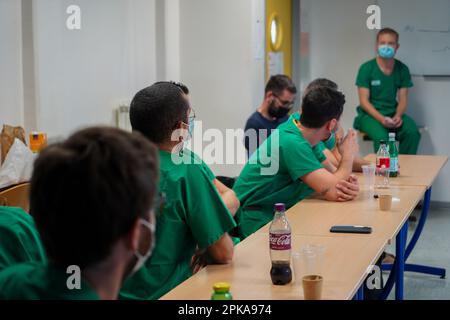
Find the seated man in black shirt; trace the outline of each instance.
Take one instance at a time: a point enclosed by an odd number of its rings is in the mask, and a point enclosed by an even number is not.
[[[275,129],[282,123],[288,119],[288,112],[292,109],[296,96],[297,90],[292,80],[287,75],[275,75],[270,78],[266,85],[264,99],[257,111],[252,114],[247,121],[245,128],[246,135],[245,140],[245,146],[249,157],[264,141],[271,133]]]

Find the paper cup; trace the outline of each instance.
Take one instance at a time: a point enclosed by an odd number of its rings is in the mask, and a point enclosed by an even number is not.
[[[303,277],[302,282],[303,286],[304,298],[306,300],[320,300],[322,296],[323,278],[322,276],[318,275],[308,275]]]
[[[379,197],[379,207],[381,211],[390,211],[392,206],[392,195],[388,194],[381,194],[377,197]]]

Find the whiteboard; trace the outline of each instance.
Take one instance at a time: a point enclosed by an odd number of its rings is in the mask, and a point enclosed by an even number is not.
[[[403,62],[409,67],[412,74],[417,75],[443,76],[450,75],[450,0],[379,0],[378,3],[381,9],[381,21],[382,27],[391,27],[400,33],[400,48],[396,57]]]

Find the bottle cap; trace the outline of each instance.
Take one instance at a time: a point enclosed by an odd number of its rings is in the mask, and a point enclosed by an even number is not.
[[[390,132],[389,134],[389,138],[395,138],[396,134],[394,132]]]
[[[285,211],[285,204],[283,203],[277,203],[274,205],[275,211]]]
[[[230,284],[226,282],[218,282],[213,285],[213,288],[215,292],[222,293],[228,292],[230,288]]]

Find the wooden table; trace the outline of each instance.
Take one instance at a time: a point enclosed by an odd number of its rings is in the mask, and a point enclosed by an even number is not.
[[[305,199],[288,210],[287,215],[292,227],[292,238],[294,251],[305,244],[322,244],[326,247],[324,275],[325,281],[323,299],[351,299],[357,291],[360,297],[360,287],[373,264],[378,260],[388,241],[396,237],[396,262],[387,285],[386,295],[396,280],[396,299],[403,299],[403,282],[404,270],[445,276],[445,269],[406,264],[406,261],[420,235],[427,216],[431,192],[431,185],[449,158],[441,156],[414,156],[400,155],[401,175],[396,178],[392,178],[390,192],[394,195],[393,209],[388,212],[379,211],[377,201],[371,197],[367,191],[363,191],[354,201],[343,203],[334,203],[313,199]],[[160,299],[210,299],[213,283],[223,281],[230,282],[234,299],[264,300],[271,299],[302,299],[303,294],[299,285],[294,283],[284,286],[273,286],[270,279],[270,258],[268,244],[268,224],[236,246],[233,261],[230,265],[210,265],[165,295]],[[333,234],[328,231],[332,225],[367,225],[373,228],[373,233],[368,235],[344,234]],[[408,218],[418,202],[424,196],[422,215],[410,242],[406,247]],[[375,155],[369,155],[368,159],[375,161]]]
[[[210,265],[199,272],[162,297],[163,300],[182,300],[186,299],[201,300],[209,300],[213,291],[212,287],[215,282],[227,281],[231,284],[231,292],[235,300],[269,300],[282,299],[286,300],[303,299],[303,291],[301,285],[295,282],[282,286],[273,286],[271,280],[270,273],[271,264],[269,250],[268,234],[255,233],[236,246],[233,261],[230,265]],[[365,237],[356,238],[346,237],[335,237],[305,236],[292,234],[292,241],[293,250],[297,250],[306,244],[320,244],[325,246],[323,278],[324,276],[323,299],[343,300],[352,299],[367,275],[372,270],[367,267],[374,265],[382,253],[385,246],[385,240],[381,238]]]
[[[415,155],[399,155],[400,175],[397,177],[390,179],[390,184],[398,186],[426,186],[427,188],[431,187],[438,174],[448,160],[448,156],[437,156]],[[376,154],[370,154],[364,158],[374,163],[376,162]],[[362,177],[361,172],[357,176]]]
[[[397,234],[402,226],[408,218],[425,192],[426,188],[422,186],[408,187],[393,187],[384,192],[390,192],[393,196],[392,210],[388,212],[379,210],[378,200],[373,198],[368,191],[363,190],[355,200],[349,202],[337,203],[328,203],[323,200],[315,199],[306,199],[298,203],[287,211],[286,215],[290,223],[293,234],[321,236],[350,237],[367,237],[367,235],[330,233],[330,228],[335,225],[360,225],[372,227],[373,231],[370,237],[384,238],[388,241],[392,240]],[[268,233],[270,225],[270,223],[257,231],[259,233]]]

